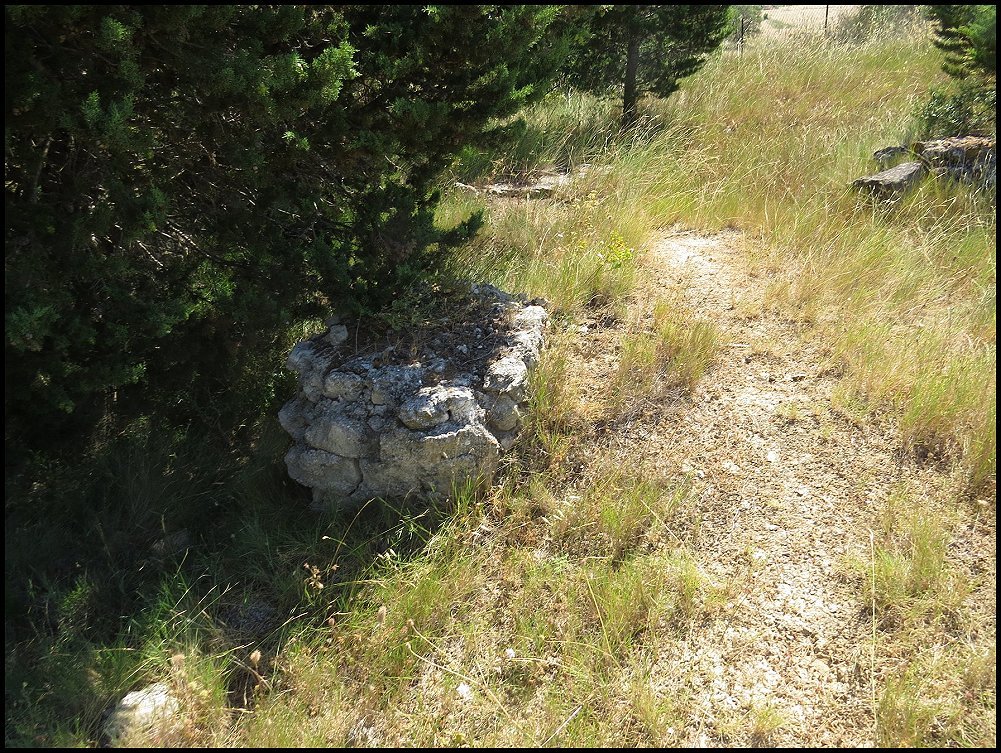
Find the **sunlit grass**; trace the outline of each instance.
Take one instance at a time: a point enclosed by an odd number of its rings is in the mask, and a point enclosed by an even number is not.
[[[882,507],[869,558],[852,564],[876,620],[870,653],[882,667],[873,709],[878,745],[899,747],[978,746],[995,736],[996,651],[992,629],[994,616],[966,605],[976,588],[994,589],[991,583],[976,584],[957,564],[949,549],[962,513],[942,506],[942,500],[916,498],[906,486],[893,490]]]
[[[876,148],[907,141],[913,108],[940,77],[938,56],[928,43],[888,39],[859,46],[843,47],[806,39],[800,44],[750,46],[742,58],[721,57],[661,112],[683,138],[684,152],[667,178],[666,202],[684,222],[714,230],[732,225],[760,234],[771,251],[756,262],[780,273],[771,303],[815,325],[833,345],[835,362],[847,367],[847,382],[873,411],[889,408],[900,419],[905,445],[957,460],[973,489],[992,483],[996,472],[995,310],[996,210],[985,196],[960,187],[945,188],[930,179],[895,207],[872,206],[846,188],[853,179],[875,169],[869,156]],[[697,186],[697,201],[684,200],[683,186]]]
[[[654,305],[649,320],[645,320],[642,327],[624,334],[620,343],[621,350],[619,364],[610,381],[609,390],[609,406],[616,412],[624,411],[644,400],[655,400],[673,387],[683,387],[690,390],[701,379],[718,355],[721,333],[720,327],[712,321],[695,315],[679,299],[659,299]]]

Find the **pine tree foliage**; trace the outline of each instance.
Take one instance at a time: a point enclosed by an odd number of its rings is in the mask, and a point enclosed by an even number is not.
[[[963,79],[972,75],[979,76],[996,77],[996,5],[935,5],[928,7],[929,16],[935,25],[935,45],[946,54],[942,69],[955,78]]]
[[[475,230],[476,219],[448,234],[434,227],[435,179],[462,146],[497,136],[490,126],[545,92],[564,51],[547,33],[560,10],[553,6],[5,6],[5,333],[7,438],[35,445],[92,424],[114,399],[122,412],[163,405],[183,415],[225,385],[226,367],[245,352],[266,353],[293,321],[377,304],[427,265],[429,259]]]
[[[980,5],[927,6],[928,16],[933,23],[935,45],[944,53],[942,67],[952,78],[948,85],[934,88],[928,99],[917,112],[922,134],[927,137],[938,137],[954,135],[988,135],[996,133],[996,7]]]
[[[645,93],[666,97],[678,88],[680,80],[698,70],[711,52],[717,49],[729,31],[730,6],[718,5],[605,5],[597,8],[585,21],[581,35],[581,42],[568,67],[568,80],[578,88],[602,94],[621,90],[623,98],[622,124],[626,128],[635,121],[637,100]]]

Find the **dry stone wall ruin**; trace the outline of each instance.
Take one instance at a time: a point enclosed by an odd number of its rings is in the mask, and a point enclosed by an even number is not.
[[[419,343],[357,350],[346,325],[334,322],[326,332],[297,344],[290,353],[286,366],[299,374],[299,393],[281,409],[278,420],[295,441],[285,458],[290,477],[313,490],[313,508],[329,509],[374,498],[398,498],[416,494],[449,497],[457,484],[493,478],[501,453],[512,446],[518,434],[528,399],[529,374],[539,359],[547,316],[541,301],[526,302],[488,285],[472,286],[475,316],[465,322],[451,322],[436,332],[422,333]]]

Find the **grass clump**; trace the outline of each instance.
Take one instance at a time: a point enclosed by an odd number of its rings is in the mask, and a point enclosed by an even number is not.
[[[877,709],[877,745],[889,747],[977,747],[986,744],[996,736],[996,647],[979,642],[979,645],[954,645],[929,649],[919,652],[890,675],[879,697]]]
[[[874,538],[871,559],[854,565],[860,581],[864,579],[867,602],[873,607],[876,626],[870,649],[879,660],[875,689],[876,743],[883,746],[910,747],[980,745],[995,735],[996,657],[993,618],[983,607],[984,588],[993,593],[993,583],[975,581],[956,561],[949,548],[961,516],[957,511],[943,506],[940,500],[915,498],[909,489],[900,486],[886,500]]]
[[[931,620],[945,619],[956,614],[969,591],[969,586],[961,575],[948,562],[947,552],[955,517],[943,512],[932,514],[909,495],[906,489],[899,489],[889,496],[882,513],[882,529],[880,538],[875,542],[870,576],[867,580],[866,600],[872,603],[885,624],[900,626]]]
[[[607,461],[598,463],[584,475],[579,491],[550,503],[547,515],[552,540],[569,554],[585,551],[592,556],[604,556],[616,561],[645,543],[651,543],[666,533],[665,528],[684,507],[687,491],[685,487],[671,485],[657,479],[655,475],[642,469],[623,470]]]
[[[454,169],[457,180],[468,181],[485,176],[498,177],[529,175],[542,169],[554,168],[564,171],[569,171],[581,165],[603,157],[619,138],[619,121],[613,103],[590,95],[555,92],[546,98],[530,106],[516,117],[519,124],[503,151],[499,154],[470,149],[461,154]]]
[[[676,299],[656,301],[650,318],[641,329],[624,333],[620,343],[621,353],[618,366],[610,381],[609,392],[609,405],[616,414],[637,407],[641,402],[660,399],[669,390],[678,386],[691,391],[718,355],[721,337],[720,327],[713,322],[693,315],[682,302]]]

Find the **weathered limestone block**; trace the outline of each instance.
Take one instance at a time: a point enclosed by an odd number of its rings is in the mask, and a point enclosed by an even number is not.
[[[552,197],[556,191],[568,185],[577,177],[582,176],[591,170],[591,166],[585,164],[578,167],[573,173],[563,172],[547,172],[537,176],[533,180],[508,183],[496,183],[479,187],[457,182],[456,187],[476,193],[484,193],[495,197],[525,199],[547,199]]]
[[[517,438],[527,401],[530,370],[538,363],[547,317],[544,307],[486,285],[473,286],[469,320],[443,322],[441,332],[423,332],[411,347],[386,346],[376,355],[372,344],[361,353],[353,353],[354,338],[348,338],[346,326],[333,319],[328,330],[294,346],[286,365],[299,374],[299,393],[279,411],[279,421],[295,442],[285,457],[290,477],[313,490],[313,507],[332,508],[376,498],[398,498],[414,494],[449,496],[457,484],[493,478],[501,453],[511,448]]]
[[[375,438],[367,423],[345,416],[339,412],[329,410],[320,414],[305,431],[304,441],[313,447],[344,457],[357,458],[369,455]]]
[[[323,355],[323,348],[320,344],[313,341],[307,340],[296,345],[291,352],[286,363],[288,369],[300,373],[300,388],[304,396],[308,399],[315,399],[322,395],[324,370]]]
[[[421,389],[418,394],[403,403],[398,414],[400,419],[407,428],[416,430],[429,429],[448,420],[449,416],[448,412],[447,397],[439,390],[433,389]]]
[[[409,486],[415,478],[421,478],[430,489],[446,496],[450,493],[454,483],[476,478],[491,477],[496,468],[500,450],[498,442],[482,424],[451,424],[439,432],[416,433],[398,429],[382,436],[380,462],[393,469],[392,476]],[[435,475],[425,477],[424,469],[437,468]]]
[[[296,444],[286,454],[285,459],[290,477],[305,486],[315,489],[322,489],[338,495],[350,496],[358,488],[361,478],[359,463],[357,459],[344,458],[322,450],[312,448],[308,445]]]
[[[521,417],[521,412],[518,404],[510,396],[502,394],[498,396],[488,411],[489,425],[494,428],[502,432],[506,432],[514,430],[519,424]]]
[[[327,398],[353,400],[359,396],[365,385],[361,377],[354,374],[339,372],[332,372],[324,378],[322,391]]]
[[[346,326],[338,324],[334,324],[328,329],[327,339],[330,344],[334,346],[340,345],[346,341],[348,337],[348,332]]]
[[[369,370],[368,374],[371,384],[371,395],[370,399],[373,404],[397,405],[421,387],[426,376],[427,367],[411,365],[403,366],[390,365],[379,368],[373,367],[370,362],[364,362],[363,366]]]
[[[284,405],[280,410],[278,415],[280,426],[297,441],[303,441],[308,424],[307,413],[312,405],[309,401],[302,397],[297,397]]]
[[[524,400],[526,391],[528,379],[528,368],[524,358],[513,354],[497,360],[489,366],[484,383],[484,390],[493,393],[505,394],[517,401]]]
[[[543,340],[543,334],[547,317],[545,310],[540,305],[528,305],[514,316],[515,333],[511,337],[512,345],[520,351],[525,362],[530,368],[538,362]]]
[[[929,168],[934,173],[964,182],[982,185],[992,189],[996,184],[996,140],[990,137],[966,136],[940,139],[915,143],[911,148]]]

